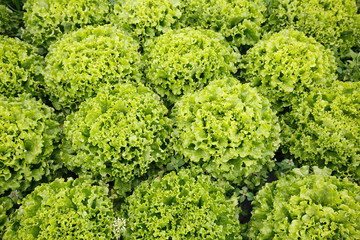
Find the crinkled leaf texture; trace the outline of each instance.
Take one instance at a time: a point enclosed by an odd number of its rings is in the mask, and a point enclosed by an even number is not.
[[[212,82],[202,90],[185,96],[175,104],[172,113],[172,118],[175,124],[172,136],[172,146],[176,153],[182,155],[186,161],[190,161],[199,164],[216,178],[224,178],[234,183],[241,184],[259,185],[260,181],[274,165],[272,158],[280,143],[280,127],[275,113],[271,108],[269,101],[248,84],[241,84],[236,79],[224,77]],[[252,178],[257,175],[260,178]]]
[[[128,83],[124,83],[113,86],[106,86],[100,90],[96,97],[81,104],[79,111],[68,116],[64,126],[65,137],[62,147],[62,157],[65,165],[80,175],[89,175],[95,179],[99,179],[106,182],[113,181],[128,182],[139,176],[144,175],[153,164],[162,165],[167,161],[167,144],[169,140],[169,132],[171,128],[171,123],[167,116],[168,111],[161,101],[158,95],[142,85],[138,86]]]
[[[312,38],[306,37],[305,34],[296,30],[286,29],[278,33],[266,36],[263,40],[259,42],[252,48],[247,53],[242,60],[243,78],[253,86],[258,88],[259,92],[266,96],[273,104],[275,109],[279,110],[290,105],[293,98],[296,98],[304,92],[308,91],[314,86],[334,81],[336,77],[335,73],[337,66],[334,55],[331,51],[326,49]]]
[[[321,169],[314,167],[314,173],[310,175],[308,165],[299,169],[294,169],[291,174],[282,176],[278,181],[268,184],[257,194],[253,203],[252,217],[249,226],[249,238],[258,240],[267,239],[354,239],[360,239],[360,187],[346,179],[340,179],[329,174],[332,172],[325,168]]]
[[[289,153],[295,157],[300,164],[323,167],[326,166],[334,171],[334,174],[341,176],[346,176],[360,182],[360,83],[335,81],[332,85],[325,88],[318,88],[293,102],[292,110],[283,116],[282,125],[282,140],[283,144],[282,151],[285,153]]]
[[[21,18],[18,14],[18,13],[13,11],[6,6],[1,4],[0,5],[0,34],[3,35],[13,36],[17,34],[21,22]]]
[[[345,81],[360,82],[360,37],[359,40],[358,47],[353,50],[350,50],[349,53],[344,56],[344,58],[339,60],[338,62],[338,66],[339,80]],[[359,15],[359,25],[360,23],[360,13]]]
[[[47,65],[45,73],[45,79],[46,85],[51,94],[51,99],[56,109],[60,110],[63,108],[76,108],[78,104],[90,97],[95,96],[98,89],[106,84],[115,84],[119,82],[129,80],[138,81],[140,77],[139,67],[140,65],[140,54],[138,51],[139,46],[137,42],[124,32],[110,25],[96,27],[90,26],[68,34],[50,47],[46,60]]]
[[[74,180],[70,178],[69,180],[57,179],[50,183],[39,186],[30,194],[23,199],[21,207],[17,210],[13,218],[7,228],[4,236],[4,240],[17,239],[25,240],[74,239],[81,239],[85,240],[92,239],[107,240],[113,237],[112,229],[111,225],[114,220],[114,215],[111,200],[107,197],[108,191],[107,187],[101,186],[93,186],[88,182],[81,179]]]
[[[222,75],[229,75],[236,72],[238,63],[240,58],[240,54],[230,46],[220,34],[210,30],[197,30],[190,28],[187,28],[176,31],[170,31],[163,35],[157,38],[146,46],[145,51],[145,58],[146,64],[145,71],[146,77],[145,82],[150,86],[161,96],[171,103],[173,103],[185,94],[193,92],[204,87],[211,81]]]
[[[222,34],[231,45],[238,47],[241,51],[244,46],[251,46],[258,42],[263,32],[261,25],[265,20],[264,14],[266,9],[265,5],[265,1],[259,0],[209,0],[183,0],[181,3],[182,18],[181,16],[181,25],[213,30]]]
[[[60,129],[59,124],[55,119],[53,109],[36,100],[28,95],[24,94],[17,97],[8,97],[0,96],[0,197],[5,191],[18,189],[23,192],[32,184],[39,181],[44,177],[49,177],[52,171],[60,166],[60,163],[50,158],[54,148],[54,144],[58,142]]]
[[[64,34],[84,27],[88,25],[102,25],[109,21],[108,16],[112,4],[107,0],[27,0],[24,5],[25,12],[23,17],[25,26],[22,32],[22,38],[35,45],[47,49],[51,43],[59,39]]]
[[[14,202],[10,199],[12,198],[5,196],[7,197],[0,197],[0,238],[2,239],[4,233],[6,228],[5,227],[8,222],[10,218],[11,213],[15,210],[13,208]]]
[[[179,28],[178,21],[181,16],[181,12],[179,9],[179,0],[118,0],[115,4],[113,13],[111,19],[111,23],[127,30],[133,34],[142,44],[147,40],[163,34],[170,30]]]
[[[36,96],[40,96],[44,94],[43,87],[44,83],[43,74],[43,70],[45,66],[45,62],[43,58],[37,54],[36,48],[18,39],[0,35],[0,94],[7,96],[15,96],[22,93],[30,93]]]
[[[157,178],[151,181],[146,181],[136,188],[133,194],[126,199],[128,215],[126,226],[125,239],[160,239],[158,240],[177,239],[221,239],[225,240],[241,239],[240,232],[240,225],[238,219],[238,212],[237,201],[235,197],[225,198],[225,190],[217,182],[213,182],[210,177],[197,168],[179,170],[177,174],[174,170],[162,178]]]
[[[345,54],[356,42],[360,36],[359,19],[357,12],[356,0],[345,0],[341,1],[327,0],[273,0],[268,2],[267,21],[265,24],[265,28],[270,31],[278,31],[284,28],[293,28],[303,32],[308,36],[314,37],[318,42],[331,49],[336,49]]]

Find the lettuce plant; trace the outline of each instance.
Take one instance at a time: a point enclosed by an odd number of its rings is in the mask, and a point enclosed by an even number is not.
[[[261,25],[265,20],[264,14],[266,9],[264,0],[235,0],[231,1],[225,0],[183,0],[181,4],[182,14],[181,23],[182,25],[214,30],[215,31],[221,33],[232,46],[235,46],[242,50],[244,46],[251,46],[258,42],[263,31]]]
[[[54,120],[54,112],[51,108],[36,100],[28,95],[21,95],[17,97],[8,97],[0,96],[0,196],[6,192],[17,189],[22,192],[26,190],[31,186],[44,178],[49,178],[53,172],[61,165],[53,160],[51,156],[56,144],[59,140],[59,131],[60,133],[59,123]]]
[[[236,72],[240,56],[238,52],[231,48],[230,46],[220,34],[210,30],[197,30],[190,28],[186,28],[176,31],[170,31],[163,35],[155,39],[145,49],[145,65],[146,83],[150,85],[160,96],[165,98],[168,102],[173,103],[186,93],[192,93],[196,90],[204,87],[211,81],[221,75],[229,75]]]
[[[360,180],[360,82],[344,82],[336,81],[331,86],[315,89],[303,97],[298,99],[293,103],[292,110],[283,116],[282,127],[282,140],[283,144],[282,151],[285,153],[289,153],[294,156],[299,164],[309,165],[322,167],[326,166],[334,171],[334,174],[341,176],[347,176],[357,181]]]
[[[359,19],[360,19],[357,15],[357,6],[355,0],[345,0],[341,1],[325,0],[275,0],[271,1],[267,1],[268,5],[268,12],[266,25],[268,30],[275,31],[289,27],[305,32],[307,36],[312,36],[320,43],[331,49],[336,49],[341,52],[345,52],[352,47],[360,36]]]
[[[31,193],[24,198],[19,210],[16,211],[11,221],[7,226],[4,239],[25,239],[29,240],[68,239],[111,239],[113,235],[111,224],[114,220],[111,200],[107,196],[108,192],[108,188],[103,186],[93,186],[90,183],[80,179],[74,180],[70,178],[66,181],[63,179],[57,179],[50,183],[39,186]]]
[[[63,139],[62,156],[65,165],[80,175],[85,175],[104,182],[115,181],[115,187],[121,187],[121,183],[128,183],[136,177],[144,175],[153,165],[162,165],[167,159],[167,145],[169,138],[170,121],[167,117],[168,110],[161,102],[158,96],[144,86],[135,86],[129,83],[124,83],[113,86],[106,86],[98,92],[97,96],[82,103],[78,111],[68,116],[64,126],[65,139]]]
[[[268,184],[256,195],[253,204],[252,218],[249,224],[249,235],[250,239],[256,239],[260,240],[264,239],[358,239],[360,235],[360,187],[346,179],[340,179],[329,174],[332,172],[325,168],[321,169],[314,167],[314,173],[309,173],[309,166],[294,169],[292,173],[281,177],[278,181]]]
[[[112,4],[107,0],[27,0],[24,5],[24,20],[25,28],[23,29],[22,36],[25,40],[39,47],[47,49],[51,43],[57,40],[65,33],[79,29],[89,25],[100,25],[108,22],[108,15]]]
[[[90,26],[68,34],[50,47],[46,60],[47,66],[45,70],[45,83],[50,92],[53,105],[57,110],[66,109],[76,109],[80,103],[90,97],[94,96],[99,88],[106,84],[114,84],[120,82],[129,80],[138,81],[140,77],[139,67],[140,61],[140,54],[138,51],[139,46],[136,41],[129,36],[124,32],[112,26],[107,25],[95,27]]]
[[[249,82],[271,101],[275,109],[279,110],[290,105],[293,98],[296,98],[304,92],[309,91],[313,86],[322,84],[336,80],[336,73],[337,65],[334,55],[331,51],[326,49],[312,38],[305,37],[305,34],[296,30],[287,29],[277,33],[266,37],[247,52],[242,61],[243,75],[244,79]]]
[[[240,225],[238,219],[238,212],[237,201],[235,197],[227,198],[225,195],[225,190],[216,182],[212,181],[208,175],[204,175],[203,172],[196,168],[182,169],[177,173],[173,171],[161,178],[157,178],[152,181],[146,181],[136,188],[133,194],[126,199],[128,217],[126,221],[125,239],[158,239],[162,240],[173,239],[241,239],[240,232]]]
[[[118,0],[115,4],[113,13],[111,19],[111,23],[127,30],[133,34],[142,44],[147,40],[163,34],[169,30],[174,28],[178,28],[178,21],[181,15],[178,1],[168,0]]]
[[[14,96],[26,92],[34,95],[41,96],[45,94],[43,90],[44,81],[43,76],[43,70],[45,66],[45,62],[43,58],[37,54],[36,48],[18,39],[0,35],[0,94],[7,96]]]
[[[211,83],[202,90],[185,96],[175,103],[171,116],[175,123],[172,136],[172,147],[176,153],[184,157],[185,161],[193,162],[201,166],[216,178],[223,178],[237,184],[247,184],[250,189],[259,184],[265,179],[267,173],[274,165],[272,158],[280,143],[280,127],[275,113],[271,108],[269,101],[248,84],[241,84],[233,78],[222,77]]]

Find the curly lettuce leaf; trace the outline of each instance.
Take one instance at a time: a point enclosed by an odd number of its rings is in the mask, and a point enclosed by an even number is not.
[[[176,153],[184,157],[185,161],[190,161],[198,164],[215,177],[224,178],[236,184],[248,183],[253,187],[263,181],[267,173],[274,165],[272,158],[280,143],[280,127],[275,113],[271,108],[270,103],[253,88],[246,84],[240,84],[236,79],[224,77],[212,82],[202,90],[185,96],[177,102],[172,110],[171,116],[174,121],[174,129],[172,135],[172,147]]]
[[[299,169],[294,169],[291,174],[282,176],[279,180],[266,185],[255,197],[253,204],[252,218],[249,224],[249,235],[250,239],[356,239],[360,237],[360,187],[346,179],[340,179],[330,175],[331,171],[314,167],[313,173],[310,173],[308,165]]]
[[[235,197],[226,198],[225,191],[217,182],[213,182],[209,176],[203,174],[198,168],[182,169],[177,173],[173,171],[163,177],[150,181],[146,181],[136,188],[133,194],[126,199],[127,207],[126,230],[124,235],[125,239],[137,239],[141,238],[150,239],[161,239],[166,240],[170,238],[175,239],[242,239],[240,235],[240,225],[238,219],[238,212],[237,201]]]
[[[142,85],[138,86],[128,83],[124,83],[113,86],[106,86],[100,90],[96,97],[88,100],[80,105],[79,111],[67,116],[64,127],[64,136],[61,155],[66,166],[80,175],[86,175],[105,182],[115,181],[115,187],[121,187],[122,183],[126,184],[143,175],[153,166],[160,166],[166,163],[168,154],[167,146],[170,136],[171,123],[167,116],[168,111],[155,93]]]

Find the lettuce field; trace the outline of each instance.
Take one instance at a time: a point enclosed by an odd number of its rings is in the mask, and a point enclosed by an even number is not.
[[[360,238],[360,0],[56,0],[0,0],[0,239],[8,240],[139,239],[182,240],[186,239],[231,240],[252,239],[351,240]]]

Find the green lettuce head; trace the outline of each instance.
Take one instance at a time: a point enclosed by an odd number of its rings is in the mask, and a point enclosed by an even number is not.
[[[266,37],[249,50],[242,60],[243,78],[249,82],[271,101],[275,109],[280,110],[290,105],[293,98],[296,98],[304,92],[308,91],[315,85],[320,85],[325,83],[334,81],[336,78],[336,73],[337,66],[335,58],[332,52],[326,49],[312,38],[306,37],[304,33],[291,29],[287,29],[277,33]]]
[[[264,240],[271,239],[353,239],[358,239],[360,235],[360,187],[346,179],[340,179],[329,174],[332,172],[325,168],[321,169],[314,167],[314,173],[310,175],[308,166],[298,169],[294,169],[291,174],[283,176],[279,180],[266,185],[263,189],[258,192],[253,203],[252,217],[249,223],[249,235],[250,239]]]
[[[146,46],[145,51],[146,70],[145,68],[146,83],[152,87],[158,94],[172,104],[183,95],[188,93],[192,93],[196,90],[204,87],[211,81],[222,75],[229,75],[236,72],[240,56],[238,52],[231,47],[220,34],[210,30],[197,30],[190,28],[186,28],[176,31],[171,31],[157,38]]]
[[[283,144],[282,151],[290,154],[295,157],[299,164],[323,167],[325,166],[331,169],[337,176],[346,176],[360,182],[360,83],[335,81],[331,86],[316,89],[295,101],[290,112],[284,114],[282,124],[282,140]]]
[[[327,0],[275,0],[271,1],[266,1],[268,6],[267,13],[267,21],[264,27],[272,31],[278,31],[284,28],[293,28],[303,32],[308,36],[312,36],[320,43],[329,48],[334,50],[336,49],[340,52],[346,53],[355,43],[360,36],[359,17],[357,14],[357,6],[355,0],[345,0],[341,1]]]
[[[216,178],[223,178],[237,184],[247,184],[250,189],[259,184],[266,178],[267,173],[274,165],[272,159],[280,143],[280,127],[275,113],[271,108],[269,101],[248,84],[240,84],[236,79],[223,77],[213,82],[202,90],[185,96],[175,104],[171,116],[175,123],[172,137],[172,147],[177,154],[184,157],[185,161],[197,163]]]
[[[43,58],[37,54],[36,48],[18,39],[0,35],[0,94],[7,96],[16,96],[22,93],[31,93],[32,95],[41,96],[44,92],[43,88],[44,82],[43,71],[45,66],[45,62]]]
[[[53,44],[50,48],[46,60],[47,66],[45,70],[45,79],[46,85],[50,92],[52,101],[54,106],[57,110],[66,109],[76,110],[80,103],[90,97],[94,97],[98,89],[107,84],[115,84],[119,82],[128,80],[137,81],[140,79],[139,64],[140,66],[140,54],[138,51],[139,46],[137,42],[124,32],[112,26],[107,25],[96,27],[90,26],[68,34],[64,36],[61,40]]]
[[[111,23],[127,30],[133,34],[142,44],[147,40],[163,34],[171,29],[178,28],[178,21],[181,15],[179,8],[179,4],[177,1],[169,0],[119,0],[115,3],[114,12],[111,18]]]
[[[181,5],[182,13],[182,17],[181,21],[182,25],[213,30],[222,34],[231,45],[237,47],[241,50],[245,47],[251,46],[258,42],[263,32],[261,25],[265,20],[264,14],[266,9],[265,4],[263,0],[213,0],[183,0]]]
[[[144,86],[135,86],[129,83],[112,86],[106,86],[99,91],[96,97],[88,100],[80,105],[79,111],[68,116],[64,126],[65,140],[63,138],[62,157],[66,166],[80,175],[86,175],[98,180],[105,182],[115,181],[116,186],[121,187],[120,183],[127,183],[145,174],[152,166],[165,164],[168,158],[167,147],[169,140],[170,121],[166,116],[168,111],[157,95]]]
[[[25,28],[23,29],[22,36],[25,40],[39,47],[47,49],[51,43],[59,39],[64,34],[84,27],[88,25],[101,25],[108,22],[108,15],[112,4],[107,0],[27,0],[23,7],[25,11],[23,19],[24,19]]]
[[[90,183],[80,179],[74,180],[70,178],[66,181],[63,179],[57,179],[50,183],[39,186],[31,193],[24,198],[20,207],[15,213],[7,228],[4,236],[4,240],[11,239],[42,240],[56,239],[60,240],[71,239],[97,239],[101,240],[112,239],[113,235],[112,225],[114,221],[113,205],[108,197],[108,188],[101,186],[92,186]]]
[[[54,120],[55,118],[53,109],[36,100],[28,95],[21,95],[17,97],[8,97],[0,96],[0,196],[12,190],[16,190],[23,192],[44,178],[50,178],[53,171],[62,166],[58,162],[52,159],[52,154],[55,147],[59,140],[59,134],[60,130],[58,122]]]
[[[125,239],[157,239],[161,240],[174,239],[241,239],[240,232],[240,225],[238,219],[239,209],[237,205],[236,197],[226,198],[225,191],[218,183],[211,180],[210,176],[206,175],[200,170],[196,168],[181,170],[177,173],[173,171],[161,178],[156,178],[152,181],[145,181],[135,189],[134,193],[126,199],[127,211]]]

